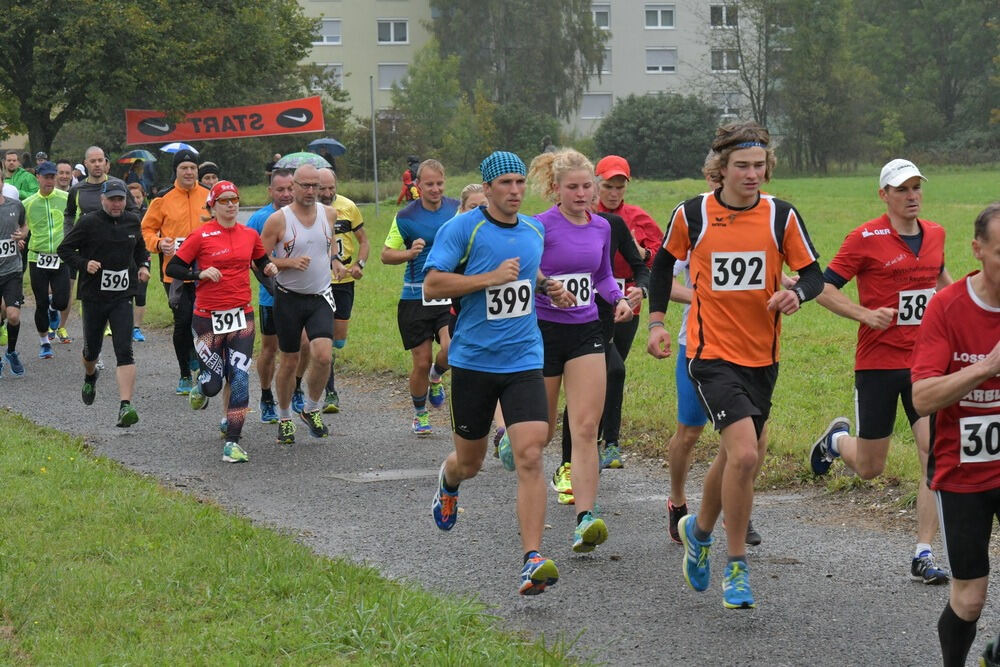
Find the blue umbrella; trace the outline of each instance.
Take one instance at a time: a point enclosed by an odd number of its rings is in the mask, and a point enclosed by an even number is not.
[[[318,168],[327,168],[331,167],[330,163],[322,157],[317,154],[309,152],[299,152],[288,154],[279,159],[277,163],[273,167],[281,169],[287,168],[294,169],[305,164],[310,164]]]
[[[162,146],[159,150],[162,152],[171,153],[175,153],[182,150],[189,150],[198,155],[199,151],[192,146],[188,144],[180,142],[174,142]]]
[[[318,154],[322,151],[326,153],[331,157],[336,157],[344,154],[347,150],[345,146],[337,140],[330,138],[321,138],[311,142],[306,146],[309,150]]]

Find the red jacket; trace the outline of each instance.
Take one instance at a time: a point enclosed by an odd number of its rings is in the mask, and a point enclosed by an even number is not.
[[[597,208],[601,212],[608,212],[616,214],[622,217],[633,236],[643,248],[650,251],[646,264],[651,267],[653,259],[663,240],[663,232],[651,216],[638,206],[623,203],[615,210],[608,209],[599,203]],[[623,278],[631,282],[634,278],[631,268],[620,252],[615,255],[613,262],[613,273],[615,277]]]

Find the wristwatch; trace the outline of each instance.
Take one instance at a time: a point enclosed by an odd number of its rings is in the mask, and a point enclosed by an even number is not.
[[[360,267],[358,268],[364,269],[367,262],[363,259],[359,259],[356,264]]]

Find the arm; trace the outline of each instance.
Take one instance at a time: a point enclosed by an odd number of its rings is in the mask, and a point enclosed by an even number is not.
[[[820,271],[818,262],[814,261],[799,270],[798,280],[792,289],[780,289],[771,296],[767,304],[768,310],[778,311],[786,315],[791,315],[799,310],[802,303],[815,298],[821,293],[824,288],[823,276]]]
[[[363,278],[363,270],[362,263],[366,263],[370,254],[370,242],[363,228],[360,226],[353,231],[358,242],[358,258],[349,271],[356,280]]]
[[[815,299],[819,304],[838,315],[858,322],[873,329],[883,330],[891,325],[897,313],[896,309],[888,308],[882,308],[871,310],[853,302],[830,282],[825,282],[822,293]]]
[[[647,343],[647,353],[659,359],[670,357],[670,335],[667,331],[664,324],[665,311],[674,285],[673,276],[673,269],[676,259],[669,251],[661,247],[655,256],[650,279],[649,320],[649,335]]]
[[[142,234],[147,250],[152,253],[159,252],[169,256],[174,253],[174,239],[169,237],[161,238],[160,234],[164,223],[163,198],[157,198],[152,201],[141,223]]]
[[[683,304],[691,304],[693,297],[693,289],[686,286],[675,280],[671,286],[670,301]]]
[[[952,278],[948,272],[946,268],[942,268],[942,269],[938,276],[936,286],[937,290],[940,290],[954,282]]]
[[[431,268],[425,277],[423,285],[424,294],[428,299],[457,298],[493,286],[517,280],[519,275],[519,258],[511,258],[503,261],[495,270],[487,273],[468,275],[444,272],[437,269]]]
[[[142,242],[136,241],[133,251],[133,260],[138,268],[138,272],[137,276],[140,281],[147,282],[150,276],[150,254]]]
[[[80,221],[78,221],[64,237],[57,250],[61,260],[78,271],[87,270],[88,260],[82,256],[81,251],[82,243],[85,239],[88,226],[86,216]]]
[[[984,382],[1000,373],[1000,341],[985,358],[960,370],[950,374],[917,380],[912,387],[912,396],[913,406],[920,415],[925,416],[956,403],[964,396]]]
[[[405,239],[399,229],[397,219],[394,218],[380,255],[381,260],[383,264],[392,265],[402,264],[419,255],[426,243],[422,238],[415,239],[407,249]]]

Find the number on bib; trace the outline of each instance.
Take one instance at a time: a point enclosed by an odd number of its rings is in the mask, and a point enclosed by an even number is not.
[[[959,419],[960,463],[983,463],[1000,461],[1000,415],[984,415],[972,417],[967,417]]]
[[[343,239],[338,236],[336,239],[336,243],[337,249],[336,258],[342,261],[344,258],[344,246]]]
[[[327,301],[333,311],[336,312],[336,304],[332,289],[331,287],[327,287],[325,291],[322,293],[322,297]]]
[[[424,295],[423,290],[423,286],[421,286],[422,302],[422,306],[433,306],[450,305],[453,299],[449,298],[429,299]]]
[[[0,257],[10,257],[16,255],[18,250],[16,241],[12,239],[8,239],[4,240],[0,240]]]
[[[102,270],[100,287],[102,291],[123,291],[129,288],[129,277],[127,268],[119,271],[106,270]]]
[[[764,289],[766,262],[764,250],[754,252],[712,252],[712,291],[742,291]]]
[[[552,279],[560,281],[563,285],[564,289],[573,294],[576,299],[576,307],[592,305],[593,299],[593,288],[591,275],[584,273],[575,273],[573,274],[567,274],[551,276]]]
[[[48,254],[38,253],[36,261],[36,267],[44,269],[58,269],[61,265],[61,258],[56,254]]]
[[[616,278],[615,281],[618,288],[622,293],[624,296],[625,292],[625,279],[620,278]]]
[[[181,246],[186,237],[179,237],[174,239],[174,251],[176,254],[176,252]]]
[[[898,307],[897,324],[903,326],[911,326],[920,324],[924,315],[927,305],[936,291],[932,288],[931,289],[913,290],[906,290],[899,292],[899,300]]]
[[[491,320],[506,319],[525,316],[532,312],[532,292],[529,279],[510,282],[500,285],[487,288],[486,297],[487,319]]]
[[[247,324],[245,312],[242,306],[224,311],[212,311],[211,314],[213,333],[219,335],[241,330],[245,329]]]

